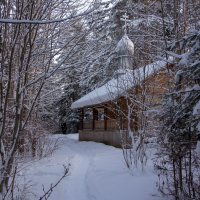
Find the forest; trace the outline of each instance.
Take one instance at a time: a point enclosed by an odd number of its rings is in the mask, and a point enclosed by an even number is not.
[[[130,131],[133,142],[133,147],[128,149],[124,147],[122,152],[128,169],[135,168],[140,161],[144,167],[147,159],[146,154],[149,147],[146,141],[154,141],[157,151],[154,161],[154,168],[159,180],[158,189],[164,198],[179,200],[200,200],[200,0],[67,0],[0,0],[0,200],[26,200],[16,196],[17,181],[16,177],[24,163],[34,159],[39,160],[49,156],[57,147],[57,143],[52,142],[48,135],[60,133],[68,134],[78,132],[80,120],[79,110],[71,108],[72,103],[97,88],[101,87],[115,76],[119,66],[120,58],[116,47],[125,32],[134,45],[134,51],[131,55],[131,70],[138,69],[161,60],[166,62],[165,72],[170,77],[165,87],[166,93],[162,96],[161,105],[155,110],[149,110],[149,97],[146,92],[146,85],[140,82],[141,95],[135,96],[128,94],[128,101],[138,103],[140,111],[134,107],[130,107],[130,112],[140,112],[141,119],[137,137]],[[51,189],[56,189],[56,182],[40,199],[47,199]],[[59,184],[70,170],[65,166],[64,175],[58,180]],[[146,112],[151,114],[151,122],[147,122]],[[126,117],[130,120],[130,113]]]

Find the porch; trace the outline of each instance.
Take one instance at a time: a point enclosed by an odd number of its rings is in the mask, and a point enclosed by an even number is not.
[[[131,141],[131,140],[128,136],[128,120],[126,119],[122,119],[116,116],[116,114],[111,110],[106,107],[102,108],[103,107],[99,108],[93,108],[89,110],[88,108],[84,110],[85,109],[81,109],[80,119],[79,136],[79,140],[82,141],[93,141],[102,143],[110,145],[117,147],[122,147],[122,144],[130,147]],[[131,122],[130,127],[133,128],[133,122]]]
[[[102,131],[110,131],[123,130],[127,130],[128,128],[128,124],[127,120],[123,120],[120,124],[118,121],[119,120],[113,119],[97,120],[93,120],[94,119],[90,120],[83,120],[82,127],[81,126],[80,130],[85,130]]]

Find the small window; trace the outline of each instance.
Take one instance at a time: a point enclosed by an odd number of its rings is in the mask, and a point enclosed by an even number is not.
[[[92,120],[93,116],[92,109],[90,108],[85,108],[84,111],[84,120]]]
[[[104,108],[99,108],[97,109],[98,111],[98,120],[104,120]]]

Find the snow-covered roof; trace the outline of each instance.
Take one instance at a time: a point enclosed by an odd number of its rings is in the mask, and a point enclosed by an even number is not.
[[[117,76],[109,81],[104,85],[96,89],[79,99],[73,103],[72,103],[71,107],[72,109],[85,107],[100,104],[114,100],[118,97],[123,96],[125,95],[126,91],[127,91],[137,85],[146,78],[154,74],[160,70],[166,65],[166,61],[157,61],[157,62],[147,65],[138,69],[132,70],[125,70],[123,74],[120,70],[120,72]]]

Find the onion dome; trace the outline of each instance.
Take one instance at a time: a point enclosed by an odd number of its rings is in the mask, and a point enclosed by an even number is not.
[[[117,52],[120,59],[120,64],[119,68],[124,69],[132,69],[133,67],[133,60],[134,50],[134,46],[133,42],[129,39],[127,35],[125,34],[122,38],[118,43],[116,48],[116,52]]]
[[[122,38],[118,43],[116,48],[116,52],[120,55],[133,55],[134,53],[134,45],[133,43],[126,34],[122,37]]]

